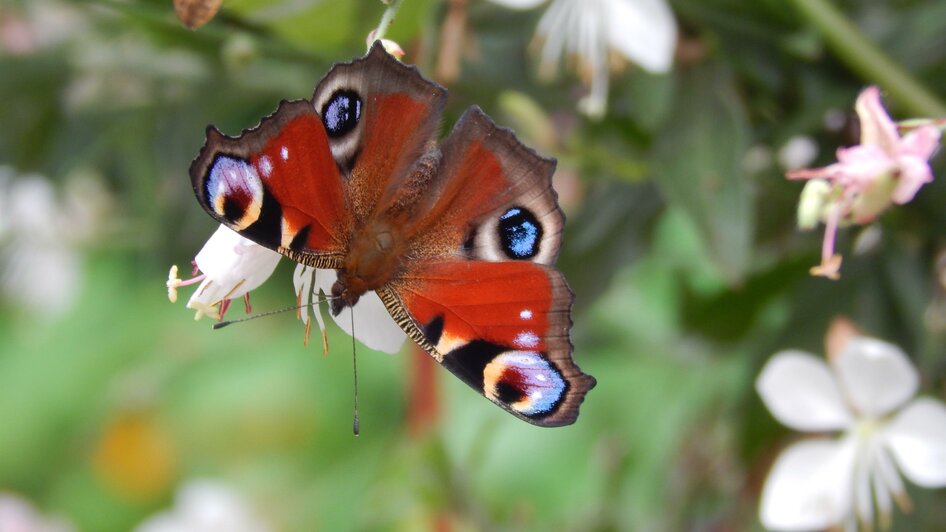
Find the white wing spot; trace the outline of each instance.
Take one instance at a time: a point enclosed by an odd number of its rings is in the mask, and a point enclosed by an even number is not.
[[[273,168],[272,162],[268,156],[262,156],[260,159],[258,164],[263,176],[267,178],[271,175]]]
[[[522,348],[532,348],[536,347],[539,343],[539,338],[533,331],[529,331],[518,333],[514,340],[515,345]]]
[[[287,147],[283,146],[281,149],[280,153],[281,157],[284,161],[287,161],[289,156],[289,152]]]
[[[524,310],[520,311],[519,315],[522,320],[528,320],[532,318],[533,316],[533,312],[529,309],[522,309]]]
[[[538,381],[543,382],[547,381],[549,379],[543,374],[539,374],[534,377],[538,380]]]

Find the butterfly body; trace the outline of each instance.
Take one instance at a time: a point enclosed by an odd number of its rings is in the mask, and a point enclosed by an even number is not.
[[[348,307],[357,312],[367,294],[378,298],[404,332],[459,378],[514,415],[537,425],[554,426],[573,423],[585,394],[596,382],[573,363],[569,338],[572,293],[555,267],[564,219],[550,181],[556,164],[521,144],[510,130],[499,128],[478,107],[468,109],[441,144],[434,140],[447,91],[389,57],[377,43],[365,58],[337,65],[319,82],[312,100],[285,102],[258,126],[233,139],[208,127],[207,142],[190,169],[196,197],[212,217],[250,239],[308,266],[335,272],[330,309],[336,317]]]

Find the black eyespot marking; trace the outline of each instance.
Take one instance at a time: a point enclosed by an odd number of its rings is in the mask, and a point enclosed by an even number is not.
[[[465,256],[469,257],[473,257],[473,252],[475,244],[476,232],[475,228],[469,231],[462,245],[462,251]]]
[[[424,328],[424,336],[435,346],[440,340],[443,332],[444,322],[444,315],[436,315]]]
[[[483,340],[474,340],[444,354],[442,364],[462,380],[482,394],[484,390],[484,370],[489,362],[508,348]]]
[[[362,100],[356,92],[346,89],[340,89],[333,94],[322,108],[321,115],[324,126],[329,137],[338,138],[352,131],[357,125],[361,117],[362,105]]]
[[[243,216],[245,211],[245,205],[241,205],[241,203],[237,201],[237,199],[231,196],[225,196],[223,199],[223,215],[226,220],[233,222],[240,220]]]
[[[524,392],[525,386],[519,373],[507,371],[502,376],[496,384],[496,394],[500,401],[508,404],[512,404],[522,400],[527,396]]]
[[[500,216],[498,227],[500,241],[503,252],[510,258],[516,260],[524,260],[533,258],[538,254],[543,232],[542,227],[533,213],[523,207],[513,207]]]
[[[308,237],[311,230],[311,225],[307,225],[298,231],[291,241],[289,245],[290,249],[298,252],[302,250],[305,246],[308,241]]]

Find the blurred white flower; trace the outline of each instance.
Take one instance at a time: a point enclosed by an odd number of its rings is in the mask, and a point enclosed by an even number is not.
[[[218,481],[208,480],[191,480],[183,485],[176,494],[173,508],[150,517],[136,527],[134,532],[264,532],[274,529],[261,519],[249,503],[229,485]]]
[[[806,167],[814,161],[818,154],[819,150],[817,142],[811,136],[801,135],[795,135],[788,140],[778,151],[778,160],[783,169],[791,171]]]
[[[176,265],[171,268],[167,285],[169,299],[174,303],[177,298],[177,288],[201,282],[185,306],[196,311],[195,319],[199,319],[205,315],[214,319],[221,319],[228,308],[231,300],[245,296],[271,276],[280,258],[280,255],[241,236],[222,224],[198,253],[194,260],[199,275],[187,280],[178,279]]]
[[[66,199],[60,200],[53,185],[44,177],[37,175],[18,176],[10,167],[0,166],[0,294],[31,312],[49,316],[63,313],[71,307],[79,293],[82,267],[82,259],[77,247],[94,237],[99,222],[108,201],[105,193],[97,183],[72,180],[66,191]]]
[[[575,60],[578,74],[590,88],[590,93],[579,102],[579,109],[590,117],[599,118],[605,114],[608,96],[610,70],[616,65],[616,56],[622,56],[653,73],[665,73],[671,68],[677,37],[677,26],[672,12],[665,0],[554,0],[541,18],[536,31],[538,40],[543,41],[540,63],[540,74],[547,77],[554,74],[563,55]],[[540,4],[545,0],[490,0],[496,3],[515,9],[530,9]]]
[[[44,49],[59,45],[86,31],[88,27],[86,16],[75,6],[59,0],[33,0],[23,3],[19,9],[4,10],[3,16],[0,16],[0,50],[16,55],[26,55],[36,53]]]
[[[808,530],[842,526],[852,530],[859,525],[872,530],[876,513],[883,528],[890,524],[894,500],[906,512],[911,506],[900,475],[923,487],[946,487],[946,404],[930,398],[912,399],[918,388],[918,374],[906,356],[897,346],[870,338],[854,337],[845,343],[829,367],[823,360],[805,352],[785,351],[776,354],[764,367],[756,382],[756,388],[768,408],[781,423],[796,430],[811,432],[842,431],[840,439],[814,438],[795,443],[786,449],[775,462],[763,489],[760,511],[761,524],[771,530]]]
[[[44,516],[26,500],[16,494],[0,492],[0,531],[5,532],[71,532],[76,529],[61,518]]]

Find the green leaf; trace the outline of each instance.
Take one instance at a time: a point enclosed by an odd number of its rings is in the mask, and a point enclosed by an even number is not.
[[[682,73],[678,80],[680,85],[676,102],[666,130],[654,146],[655,180],[670,203],[682,209],[699,230],[709,254],[722,276],[732,285],[740,283],[749,265],[752,230],[750,187],[741,167],[741,161],[748,144],[748,125],[745,111],[735,89],[730,71],[718,63],[710,63]]]

